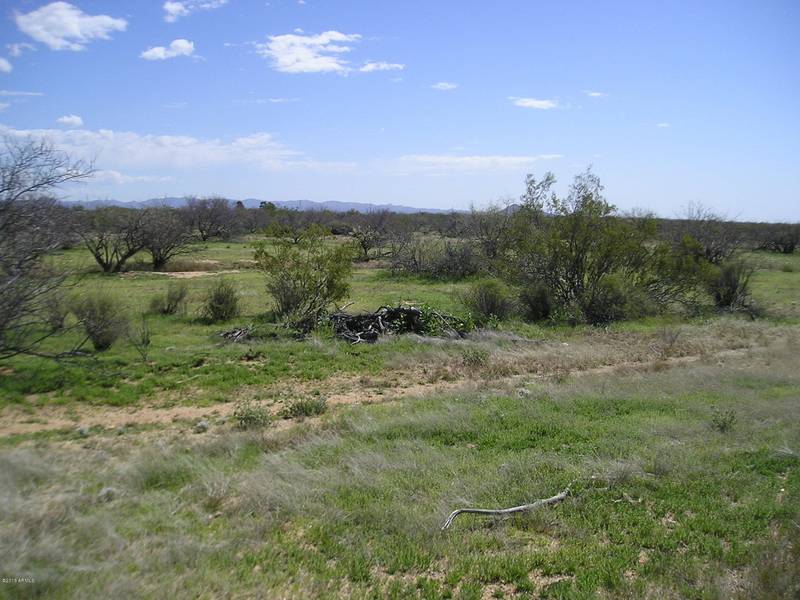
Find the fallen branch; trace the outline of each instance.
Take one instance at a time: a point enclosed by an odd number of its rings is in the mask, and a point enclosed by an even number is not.
[[[471,513],[483,515],[504,516],[519,512],[525,512],[537,509],[546,506],[556,504],[564,500],[570,493],[570,485],[565,490],[549,498],[536,500],[532,503],[522,505],[505,509],[460,508],[452,512],[447,519],[440,530],[446,530],[452,523],[456,516],[463,513]]]

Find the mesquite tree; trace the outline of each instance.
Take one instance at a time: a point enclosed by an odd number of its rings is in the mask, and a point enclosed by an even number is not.
[[[46,323],[46,305],[66,277],[44,265],[44,257],[63,243],[63,229],[59,222],[63,213],[54,200],[45,196],[67,182],[85,179],[93,174],[92,164],[73,160],[66,154],[55,149],[49,142],[4,137],[0,149],[0,359],[23,353],[35,353],[38,344],[54,332]]]

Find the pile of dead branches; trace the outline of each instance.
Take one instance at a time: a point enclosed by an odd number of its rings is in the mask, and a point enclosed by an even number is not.
[[[383,306],[373,313],[350,314],[340,311],[329,316],[336,337],[354,343],[374,343],[380,335],[412,333],[420,335],[442,335],[463,336],[469,328],[468,324],[458,318],[427,307],[400,306],[396,307]]]
[[[231,330],[220,333],[219,336],[231,342],[241,342],[249,340],[252,336],[253,332],[253,327],[251,324],[250,326],[235,328]]]

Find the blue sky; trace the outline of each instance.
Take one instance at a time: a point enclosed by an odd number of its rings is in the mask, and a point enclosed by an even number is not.
[[[572,176],[590,165],[603,180],[608,198],[622,209],[645,208],[673,217],[690,202],[701,202],[735,219],[800,221],[800,1],[718,2],[351,1],[295,0],[72,1],[3,0],[0,17],[0,128],[7,135],[44,135],[75,156],[93,158],[100,173],[91,183],[64,191],[71,198],[138,200],[162,195],[221,194],[234,198],[334,200],[402,204],[424,207],[463,208],[521,194],[525,173],[555,172],[564,190]]]

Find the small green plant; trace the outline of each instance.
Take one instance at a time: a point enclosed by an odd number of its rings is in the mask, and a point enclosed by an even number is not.
[[[511,293],[507,286],[498,280],[490,279],[475,283],[465,292],[462,298],[462,302],[478,324],[485,325],[493,321],[495,322],[504,320],[512,314],[515,308]]]
[[[226,321],[236,317],[240,314],[239,299],[238,292],[235,286],[231,283],[224,279],[220,278],[216,282],[209,290],[205,299],[202,314],[203,318],[210,322],[215,322]]]
[[[130,474],[134,488],[141,491],[177,489],[188,483],[193,478],[193,469],[187,458],[165,448],[157,449],[151,448],[143,452],[134,464]]]
[[[489,353],[486,349],[480,348],[467,348],[463,351],[462,358],[462,363],[465,367],[476,368],[480,368],[486,366],[489,360]]]
[[[267,427],[271,420],[269,412],[261,403],[250,399],[244,399],[237,402],[233,413],[233,417],[236,422],[238,428],[243,430],[254,429],[261,429]]]
[[[318,396],[316,397],[302,398],[291,401],[286,407],[282,413],[284,418],[296,418],[316,416],[324,413],[327,409],[327,402],[324,397]]]
[[[185,311],[186,303],[186,299],[188,292],[188,287],[185,283],[170,281],[165,294],[153,297],[150,302],[149,311],[154,314],[170,315]]]
[[[122,313],[117,299],[104,292],[96,292],[96,293],[76,298],[72,302],[72,311],[82,325],[87,336],[96,351],[104,351],[110,348],[115,342],[127,329],[127,319]]]
[[[128,338],[131,344],[137,351],[145,364],[148,360],[149,352],[151,344],[151,334],[146,315],[143,314],[139,323],[128,330]]]
[[[736,412],[732,409],[726,410],[721,410],[715,407],[712,414],[711,421],[712,427],[721,433],[725,433],[732,430],[737,420]]]

